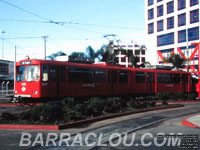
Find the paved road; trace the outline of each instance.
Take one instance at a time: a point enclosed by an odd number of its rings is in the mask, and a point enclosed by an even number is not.
[[[172,133],[176,134],[180,133],[185,135],[192,134],[200,134],[199,129],[192,128],[186,127],[181,124],[181,120],[188,115],[200,112],[200,103],[196,103],[192,104],[187,104],[184,108],[165,110],[144,113],[140,114],[132,115],[124,117],[102,121],[80,128],[76,128],[59,131],[18,131],[4,130],[0,130],[0,142],[1,146],[0,149],[8,150],[20,149],[41,150],[45,149],[52,150],[78,149],[82,150],[89,149],[99,149],[104,150],[117,149],[128,149],[126,150],[135,149],[145,149],[141,144],[141,137],[146,133],[150,134],[145,137],[145,142],[147,143],[150,141],[155,140],[149,136],[151,135],[155,135],[158,133],[163,132],[166,134]],[[100,144],[106,143],[108,145],[105,147],[97,147],[94,145],[89,147],[85,146],[73,146],[69,147],[64,141],[58,148],[59,142],[52,143],[50,142],[50,146],[46,147],[36,146],[38,147],[19,147],[20,140],[23,132],[31,136],[31,144],[36,144],[36,143],[40,145],[46,142],[48,134],[50,136],[51,132],[53,136],[58,135],[59,139],[61,134],[65,134],[68,133],[76,135],[71,137],[68,143],[69,145],[73,144],[80,145],[80,143],[77,143],[77,137],[82,138],[83,143],[82,144],[85,145],[85,140],[88,137],[87,141],[90,143],[98,143],[99,139],[102,139]],[[114,133],[118,133],[122,135],[128,133],[127,140],[127,144],[132,137],[132,133],[136,134],[135,142],[137,146],[133,145],[126,147],[122,144],[116,147],[111,146],[107,143],[109,139]],[[156,147],[154,143],[147,147],[146,149],[160,149],[160,147]],[[88,134],[92,134],[92,133],[98,136],[96,138],[93,134],[89,138]],[[74,133],[81,133],[81,137],[78,136]],[[167,146],[163,146],[162,149],[169,149]],[[175,149],[178,147],[171,147],[170,149]],[[116,139],[113,143],[118,142],[118,139]],[[40,142],[42,137],[43,143]],[[162,141],[162,139],[159,139],[158,142]]]

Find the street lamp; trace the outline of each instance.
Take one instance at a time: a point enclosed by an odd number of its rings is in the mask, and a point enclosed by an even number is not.
[[[3,56],[4,46],[4,35],[6,32],[4,30],[0,33],[2,33],[2,58],[3,60]]]

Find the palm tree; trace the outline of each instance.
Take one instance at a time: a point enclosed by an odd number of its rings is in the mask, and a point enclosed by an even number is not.
[[[86,49],[86,53],[87,57],[93,61],[96,61],[94,60],[98,57],[98,53],[96,52],[95,51],[91,46],[88,46]]]
[[[116,63],[117,57],[116,58],[117,54],[115,53],[114,52],[114,47],[112,45],[108,44],[109,45],[104,45],[97,51],[97,55],[100,61],[106,62],[109,63]]]
[[[139,57],[137,55],[133,55],[133,54],[129,57],[130,59],[130,61],[132,65],[132,67],[138,68],[137,62],[138,64],[139,60]]]
[[[180,67],[181,69],[181,65],[182,67],[185,63],[185,60],[178,54],[174,54],[173,56],[169,58],[165,58],[165,59],[168,63],[172,63],[172,65],[177,69],[175,70],[179,70]]]

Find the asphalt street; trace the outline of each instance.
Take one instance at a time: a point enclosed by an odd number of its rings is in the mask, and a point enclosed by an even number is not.
[[[190,104],[185,104],[185,107],[182,108],[165,110],[155,111],[121,117],[116,119],[111,119],[102,121],[78,128],[74,128],[58,131],[48,131],[10,130],[0,130],[0,142],[1,146],[0,149],[5,150],[27,149],[32,150],[63,150],[79,149],[82,150],[90,149],[111,150],[115,149],[118,150],[125,149],[130,150],[134,149],[138,150],[149,149],[183,149],[185,145],[178,145],[175,140],[175,145],[174,147],[172,141],[163,141],[170,138],[166,136],[173,134],[174,138],[178,135],[193,135],[195,136],[193,140],[197,139],[199,141],[200,134],[199,129],[184,126],[180,123],[184,118],[192,114],[200,113],[200,103],[192,103]],[[44,143],[48,141],[48,134],[56,135],[67,134],[67,133],[71,134],[71,137],[68,141],[69,146],[66,142],[59,143],[60,141],[56,139],[55,143],[51,141],[46,147]],[[19,146],[22,139],[23,133],[31,135],[29,146]],[[77,143],[77,133],[81,134],[82,143]],[[126,143],[130,143],[135,133],[134,143],[130,144],[129,146],[125,145],[122,141],[126,141]],[[116,133],[122,137],[111,138],[111,136]],[[90,144],[94,142],[94,145],[86,146],[86,138]],[[160,137],[156,136],[158,134],[164,134]],[[185,137],[180,140],[189,140]],[[98,145],[99,139],[101,139],[100,146]],[[119,143],[121,138],[121,142],[115,146],[115,143]],[[27,144],[27,141],[24,141],[25,145]],[[40,142],[42,137],[43,143]],[[75,142],[75,146],[71,146]],[[192,143],[193,147],[196,144]],[[44,146],[40,145],[44,144]],[[89,136],[87,135],[92,134]]]

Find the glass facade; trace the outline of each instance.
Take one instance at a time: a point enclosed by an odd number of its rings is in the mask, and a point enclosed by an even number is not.
[[[172,33],[170,33],[162,35],[157,36],[157,46],[162,46],[174,44],[174,32]]]
[[[163,16],[163,5],[159,6],[157,8],[157,17]]]
[[[154,11],[155,10],[151,9],[149,10],[148,11],[148,20],[150,20],[154,18]]]
[[[174,28],[174,17],[169,17],[171,18],[167,18],[167,29],[171,29]]]
[[[157,22],[157,30],[158,32],[163,31],[163,20],[161,20]]]
[[[178,43],[186,42],[186,30],[180,30],[182,31],[178,31]]]
[[[148,0],[148,6],[153,5],[154,1],[155,0]]]
[[[150,34],[154,33],[154,23],[150,23],[149,25],[148,23],[148,34]]]
[[[172,2],[168,2],[167,5],[167,14],[169,14],[173,12],[174,12],[174,1],[170,1]]]
[[[195,9],[197,10],[190,11],[190,21],[191,25],[193,23],[199,22],[199,9]]]
[[[188,29],[188,41],[199,40],[199,27],[196,27]]]
[[[198,5],[199,4],[199,0],[190,0],[190,6]]]
[[[188,41],[200,40],[199,39],[199,30],[200,24],[196,25],[193,23],[199,23],[199,8],[193,7],[191,6],[199,5],[199,0],[169,0],[165,2],[161,3],[158,3],[164,0],[148,0],[148,5],[153,5],[155,4],[154,8],[153,8],[148,10],[148,20],[155,19],[155,21],[149,21],[148,28],[148,34],[156,33],[156,32],[161,35],[157,35],[157,47],[171,45],[175,42],[174,40],[176,39],[176,42],[181,43],[186,42],[188,36]],[[186,29],[186,23],[189,19],[190,16],[190,21],[188,25],[188,26],[190,28]],[[165,29],[168,29],[168,33],[164,34],[163,35],[161,31],[167,30]],[[177,31],[169,30],[170,29],[172,29],[176,27],[180,27],[175,30]],[[164,18],[160,16],[167,16],[168,18]],[[187,3],[187,10],[185,9],[186,7],[186,1]],[[177,11],[177,15],[174,14],[175,11]],[[174,9],[182,10],[183,11],[178,11]],[[192,25],[192,29],[189,24],[194,24]],[[154,10],[155,7],[158,10]],[[167,14],[172,14],[168,16],[167,15]],[[195,10],[193,9],[191,8],[195,8]],[[176,34],[177,38],[175,38]],[[174,5],[176,4],[177,6]],[[173,20],[176,19],[178,20]]]
[[[178,10],[181,10],[186,8],[186,1],[184,0],[178,0]]]
[[[179,15],[178,16],[178,25],[179,27],[182,26],[186,25],[186,13],[184,13]]]

